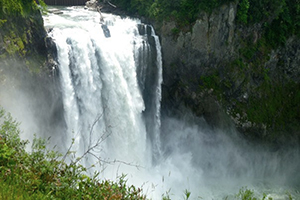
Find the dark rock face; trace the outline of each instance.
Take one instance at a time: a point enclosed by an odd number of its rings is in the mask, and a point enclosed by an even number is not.
[[[164,23],[161,29],[161,43],[162,47],[164,68],[163,105],[166,109],[175,109],[182,104],[190,108],[199,116],[204,115],[206,119],[212,126],[220,128],[225,125],[222,121],[220,116],[224,114],[218,101],[212,94],[211,88],[201,89],[201,77],[210,74],[213,70],[218,68],[220,63],[226,61],[231,60],[234,55],[234,42],[235,26],[236,4],[231,4],[227,6],[223,6],[218,10],[215,11],[210,15],[203,13],[193,26],[191,32],[184,33],[180,32],[178,36],[173,36],[172,31],[176,28],[174,22]]]
[[[191,32],[182,33],[181,31],[176,39],[171,33],[175,26],[173,22],[166,23],[162,26],[161,31],[162,38],[161,41],[164,54],[164,60],[166,65],[170,65],[177,58],[189,68],[202,65],[209,63],[215,63],[228,58],[234,53],[232,44],[234,37],[235,26],[234,22],[236,13],[236,4],[231,4],[227,6],[223,6],[218,10],[209,15],[206,13],[202,14],[193,26]]]
[[[161,41],[164,67],[163,72],[164,79],[162,109],[177,113],[183,106],[190,109],[198,116],[203,116],[212,127],[224,129],[228,128],[233,124],[241,132],[248,137],[263,140],[271,140],[275,137],[280,138],[271,134],[274,132],[281,132],[282,124],[292,124],[299,123],[300,115],[294,113],[288,114],[294,104],[289,102],[297,101],[297,94],[297,88],[300,88],[299,79],[300,40],[296,38],[290,38],[284,47],[280,47],[267,53],[260,49],[258,42],[263,34],[262,26],[258,24],[248,27],[242,27],[235,22],[237,6],[234,2],[217,9],[210,14],[202,13],[189,32],[178,31],[174,22],[164,22],[160,27],[156,27],[161,37]],[[293,134],[292,138],[299,138],[299,127],[288,128]],[[279,106],[281,101],[290,106]],[[247,44],[254,46],[253,50]],[[248,58],[241,57],[241,53]],[[251,52],[247,54],[242,51]],[[250,41],[246,44],[245,40]]]
[[[300,39],[298,38],[291,38],[287,41],[285,46],[271,53],[269,62],[267,63],[272,71],[276,71],[277,67],[284,74],[288,77],[288,79],[293,81],[297,83],[300,83],[300,65],[299,67],[300,59]]]

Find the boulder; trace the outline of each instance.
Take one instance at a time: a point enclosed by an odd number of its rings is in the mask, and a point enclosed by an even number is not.
[[[97,0],[90,0],[86,2],[86,7],[89,9],[96,10],[99,5]]]

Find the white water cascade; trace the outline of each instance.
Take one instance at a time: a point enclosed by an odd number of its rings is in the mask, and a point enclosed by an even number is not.
[[[147,63],[151,57],[151,50],[146,33],[140,35],[138,25],[142,26],[139,20],[125,19],[111,15],[105,15],[104,23],[108,26],[111,37],[107,38],[102,30],[98,13],[90,11],[70,8],[64,11],[66,15],[50,15],[45,17],[46,25],[53,28],[50,34],[57,46],[60,78],[63,96],[65,117],[67,128],[65,145],[70,144],[70,139],[75,138],[73,150],[82,154],[97,143],[101,141],[101,159],[124,160],[126,157],[126,162],[141,165],[151,162],[149,156],[145,156],[147,145],[145,120],[143,114],[146,108],[138,81],[138,63],[135,58],[141,58],[144,65],[139,67],[144,69],[139,73],[145,78],[147,70]],[[153,123],[155,134],[156,144],[159,144],[160,116],[160,101],[161,97],[160,85],[162,81],[160,46],[155,44],[157,57],[154,63],[158,69],[157,80],[154,84],[157,92],[149,98],[155,98],[155,104],[149,109],[154,109]],[[157,38],[152,29],[152,37]],[[140,80],[140,84],[144,84],[145,80]],[[155,39],[155,43],[159,44],[159,40]],[[158,152],[160,147],[156,146]],[[90,165],[95,161],[91,160]],[[143,57],[143,53],[148,55]]]
[[[122,173],[126,173],[129,183],[138,186],[143,186],[144,193],[154,200],[161,199],[162,194],[167,194],[173,199],[183,199],[185,189],[191,192],[191,199],[235,199],[234,194],[243,186],[247,186],[261,194],[265,192],[274,199],[285,199],[284,195],[279,196],[278,192],[285,194],[286,184],[296,171],[300,159],[289,160],[299,155],[299,151],[280,154],[263,153],[255,148],[251,148],[241,140],[237,138],[233,140],[225,134],[212,132],[205,124],[203,119],[195,120],[186,113],[186,120],[172,119],[168,118],[162,119],[160,112],[162,73],[162,59],[159,41],[152,28],[143,24],[137,19],[122,18],[111,14],[104,14],[104,23],[109,29],[110,37],[106,37],[100,23],[99,13],[92,11],[85,10],[81,7],[62,8],[63,15],[47,14],[44,18],[45,26],[51,29],[49,35],[56,43],[58,54],[60,83],[63,96],[63,109],[66,127],[61,137],[56,139],[62,150],[68,150],[74,138],[72,150],[77,152],[76,156],[80,157],[90,148],[99,143],[89,155],[84,158],[82,164],[88,167],[99,161],[94,157],[102,158],[102,165],[96,165],[94,170],[101,171],[104,178],[114,179]]]

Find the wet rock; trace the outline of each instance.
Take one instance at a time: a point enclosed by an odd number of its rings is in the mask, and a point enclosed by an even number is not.
[[[51,13],[59,15],[64,13],[63,12],[63,11],[55,9],[56,10],[50,10],[47,12]]]
[[[97,0],[91,0],[86,2],[86,6],[88,9],[92,9],[96,10],[99,5]]]
[[[110,31],[107,26],[108,25],[102,24],[101,27],[106,38],[107,38],[111,37],[110,32]]]

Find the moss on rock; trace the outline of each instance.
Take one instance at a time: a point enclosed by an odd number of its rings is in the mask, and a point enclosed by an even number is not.
[[[0,27],[1,25],[0,34],[0,62],[8,59],[15,60],[13,59],[22,60],[24,64],[28,67],[30,71],[34,72],[38,72],[36,65],[40,66],[37,68],[43,68],[47,58],[47,54],[46,49],[44,38],[46,37],[46,32],[43,25],[43,20],[39,9],[35,1],[7,0],[3,0],[0,4]]]

